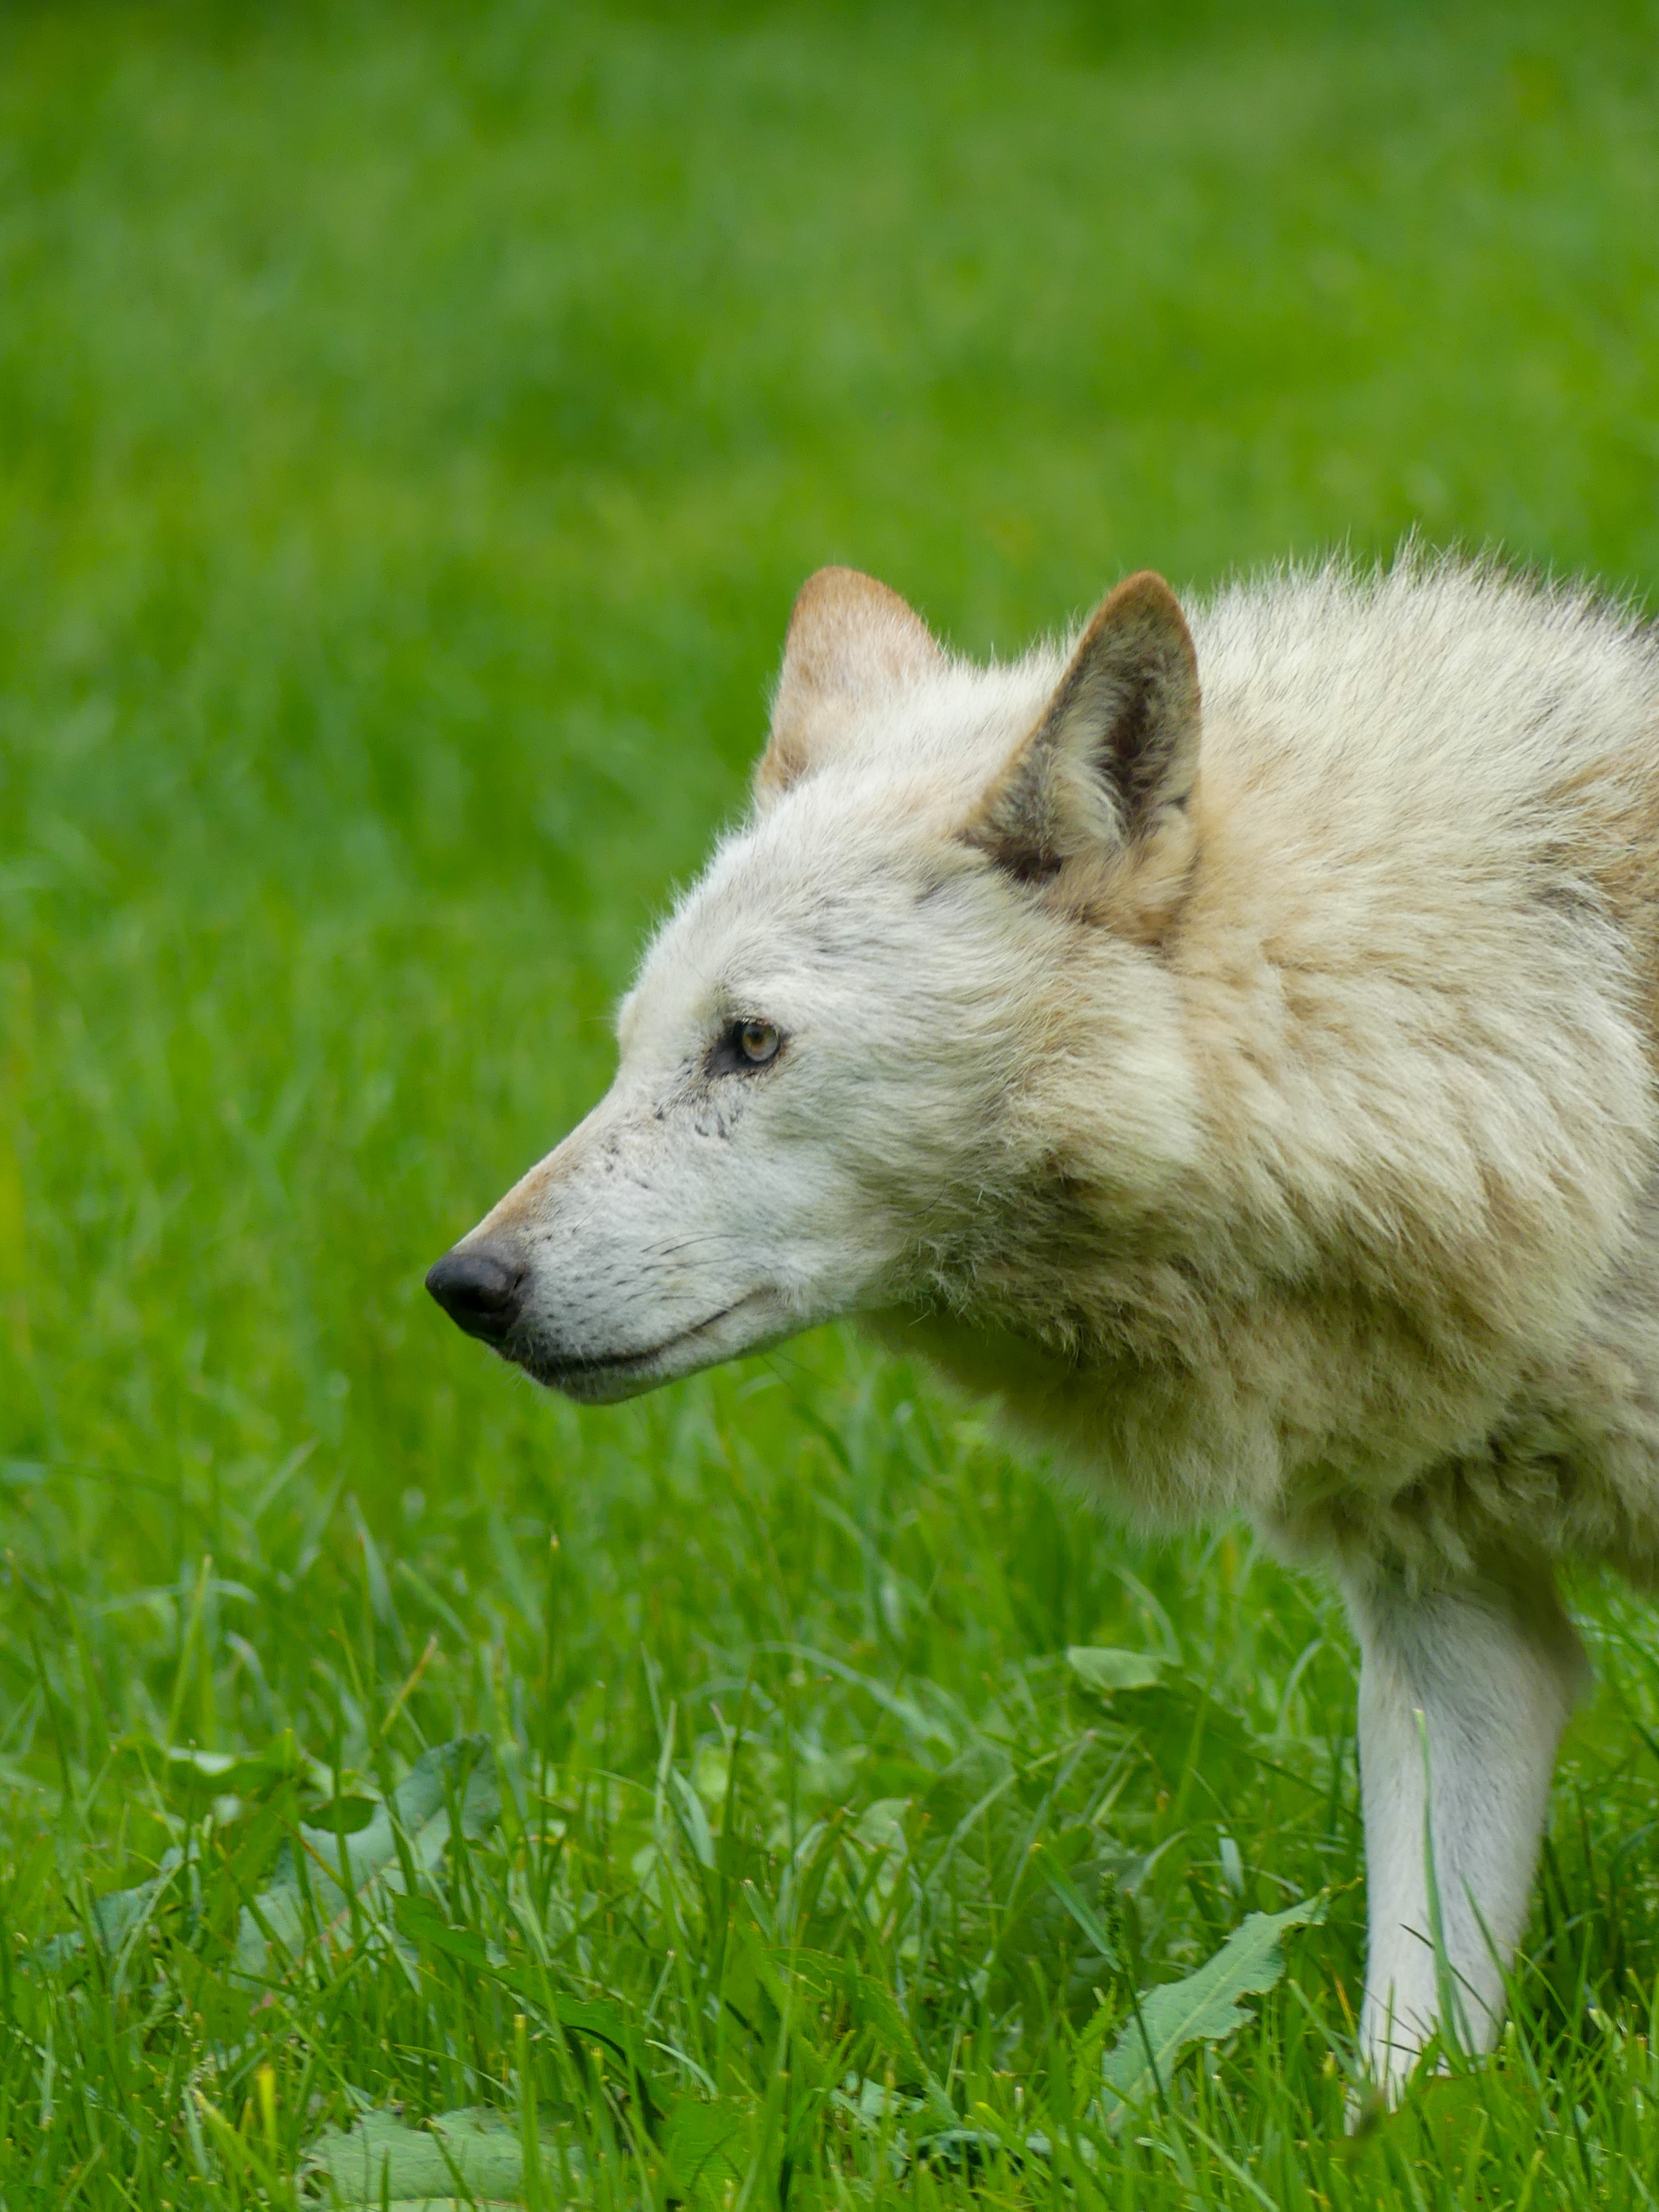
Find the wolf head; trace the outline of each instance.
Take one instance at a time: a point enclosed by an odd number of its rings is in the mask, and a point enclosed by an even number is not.
[[[911,1308],[1026,1334],[1075,1350],[1072,1285],[1088,1247],[1153,1234],[1192,1148],[1192,1079],[1159,945],[1179,911],[1194,857],[1200,697],[1193,644],[1175,597],[1156,575],[1132,576],[1102,605],[1069,655],[1043,647],[1016,665],[980,669],[948,655],[904,601],[868,576],[830,568],[810,579],[794,606],[750,820],[723,845],[653,942],[621,1011],[617,1079],[597,1108],[430,1271],[428,1287],[459,1324],[544,1382],[585,1401],[618,1400],[844,1313]]]

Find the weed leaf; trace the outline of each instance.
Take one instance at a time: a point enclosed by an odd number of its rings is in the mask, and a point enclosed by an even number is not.
[[[1073,1671],[1085,1686],[1099,1694],[1109,1696],[1115,1691],[1150,1687],[1161,1681],[1168,1662],[1154,1655],[1111,1647],[1073,1646],[1067,1649],[1066,1660]]]
[[[477,1735],[456,1740],[425,1753],[367,1826],[349,1836],[301,1826],[279,1857],[272,1882],[240,1914],[235,1961],[237,1971],[249,1979],[264,1975],[273,1945],[291,1957],[301,1951],[317,1927],[349,1924],[352,1897],[366,1911],[408,1888],[397,1844],[399,1828],[417,1874],[435,1869],[451,1838],[451,1799],[459,1796],[461,1832],[473,1840],[488,1833],[499,1816],[500,1800],[493,1757],[487,1737]]]
[[[365,2112],[347,2130],[330,2129],[314,2143],[302,2169],[302,2178],[321,2190],[324,2203],[337,2209],[392,2207],[392,2212],[415,2212],[415,2207],[448,2205],[471,2199],[479,2206],[520,2206],[526,2202],[524,2145],[519,2123],[510,2116],[493,2110],[470,2108],[440,2115],[416,2127],[385,2111]],[[544,2174],[579,2165],[580,2152],[560,2145],[544,2130],[541,2139]]]
[[[483,1939],[471,1929],[453,1925],[435,1901],[425,1896],[400,1894],[393,1899],[393,1920],[398,1933],[411,1943],[421,1944],[487,1972],[490,1970],[490,1959]]]
[[[165,1854],[156,1875],[135,1887],[106,1894],[92,1901],[88,1920],[98,1946],[107,1957],[118,1954],[131,1936],[155,1912],[186,1860],[185,1852],[176,1847]],[[80,1958],[85,1951],[85,1930],[77,1927],[37,1945],[30,1954],[30,1964],[40,1970],[54,1972]]]
[[[116,1748],[120,1766],[158,1784],[170,1801],[194,1809],[229,1796],[251,1800],[264,1797],[288,1781],[298,1779],[306,1767],[292,1730],[288,1729],[257,1753],[245,1754],[223,1753],[163,1744],[151,1736],[130,1735]]]
[[[1285,1929],[1322,1918],[1322,1898],[1304,1899],[1277,1914],[1252,1913],[1203,1966],[1180,1982],[1152,1987],[1139,1993],[1137,2013],[1103,2063],[1103,2082],[1115,2118],[1127,2105],[1168,2081],[1170,2071],[1181,2052],[1193,2042],[1223,2040],[1249,2017],[1239,2000],[1272,1989],[1285,1971],[1281,1939]]]
[[[717,2205],[727,2200],[743,2179],[749,2156],[750,2131],[744,2115],[726,2101],[714,2105],[688,2096],[677,2104],[667,2118],[662,2131],[662,2148],[671,2193],[688,2204]]]
[[[798,1948],[792,1951],[776,1950],[772,1956],[776,1968],[791,1972],[816,2002],[843,2008],[854,2028],[869,2033],[881,2053],[899,2062],[903,2081],[921,2082],[927,2080],[927,2066],[894,1993],[876,1978],[860,1968],[854,1961],[811,1949]]]

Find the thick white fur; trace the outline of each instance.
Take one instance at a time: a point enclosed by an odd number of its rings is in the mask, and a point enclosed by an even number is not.
[[[1574,1550],[1650,1580],[1659,1567],[1659,1212],[1654,1018],[1659,1002],[1659,654],[1617,611],[1478,568],[1407,561],[1383,575],[1330,568],[1241,585],[1188,611],[1202,710],[1179,617],[1163,586],[1126,586],[1083,641],[988,669],[947,657],[892,593],[842,571],[814,579],[797,611],[754,817],[727,840],[653,945],[621,1016],[621,1066],[611,1093],[472,1233],[522,1255],[529,1295],[508,1354],[575,1395],[617,1397],[850,1310],[1005,1406],[1119,1510],[1152,1524],[1243,1513],[1282,1550],[1331,1562],[1346,1583],[1364,1650],[1361,1744],[1373,1923],[1363,2040],[1378,2076],[1397,2081],[1437,2019],[1477,2046],[1490,2038],[1524,1914],[1555,1743],[1578,1680],[1578,1649],[1552,1594],[1550,1560]],[[721,1067],[718,1041],[744,1018],[775,1023],[785,1043],[763,1070]],[[1142,782],[1100,781],[1091,743],[1142,744]],[[1106,730],[1140,656],[1156,668],[1142,721]],[[1444,1954],[1431,1944],[1425,1836],[1437,1879]]]

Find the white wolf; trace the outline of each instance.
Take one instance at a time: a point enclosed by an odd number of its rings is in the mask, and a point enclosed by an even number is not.
[[[1659,1565],[1659,647],[1638,624],[1581,595],[1412,559],[1369,579],[1332,568],[1230,588],[1190,612],[1151,574],[1121,583],[1072,646],[984,669],[948,654],[902,599],[868,577],[832,568],[807,582],[793,616],[752,812],[659,933],[620,1013],[621,1065],[611,1093],[432,1271],[429,1287],[458,1322],[544,1382],[586,1401],[617,1400],[849,1311],[988,1392],[1128,1513],[1150,1523],[1243,1513],[1280,1549],[1329,1561],[1346,1589],[1363,1654],[1359,1730],[1371,1925],[1361,2043],[1375,2076],[1396,2085],[1437,2024],[1475,2046],[1492,2039],[1527,1903],[1557,1741],[1584,1673],[1551,1562],[1571,1550],[1651,1579]],[[1444,1948],[1430,1942],[1432,1868]]]

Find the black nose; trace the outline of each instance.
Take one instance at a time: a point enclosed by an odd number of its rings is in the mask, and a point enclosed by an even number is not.
[[[508,1334],[520,1311],[526,1272],[521,1261],[510,1249],[483,1244],[453,1248],[434,1265],[424,1279],[428,1291],[461,1329],[489,1343],[499,1343]]]

